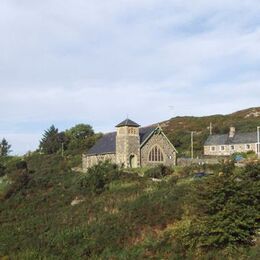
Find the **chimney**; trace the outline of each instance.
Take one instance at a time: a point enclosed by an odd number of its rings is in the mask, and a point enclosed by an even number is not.
[[[235,127],[230,127],[229,136],[229,138],[233,138],[235,135],[236,130]]]

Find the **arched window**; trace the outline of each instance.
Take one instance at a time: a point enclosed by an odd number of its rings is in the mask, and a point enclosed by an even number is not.
[[[149,155],[149,161],[152,162],[160,162],[164,161],[164,157],[162,152],[160,148],[157,146],[155,146],[150,150]]]

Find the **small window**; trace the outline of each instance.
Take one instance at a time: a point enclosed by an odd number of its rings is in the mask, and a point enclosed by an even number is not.
[[[154,146],[149,153],[149,161],[152,162],[160,162],[164,161],[164,157],[162,152],[160,148],[156,146]]]
[[[246,150],[250,150],[251,149],[251,145],[250,144],[246,144],[246,146],[245,144]]]
[[[221,146],[220,150],[221,148],[221,151],[223,151],[225,150],[225,146]]]
[[[215,149],[215,146],[211,146],[211,151],[215,151],[216,147]]]
[[[230,148],[232,150],[236,149],[235,148],[234,145],[231,145]]]

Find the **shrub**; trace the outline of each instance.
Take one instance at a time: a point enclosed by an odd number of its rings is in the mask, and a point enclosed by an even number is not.
[[[189,229],[188,236],[189,244],[206,251],[214,249],[221,249],[230,247],[237,248],[241,246],[249,246],[253,244],[254,238],[259,228],[259,214],[260,208],[259,197],[260,183],[258,178],[259,174],[260,164],[254,164],[246,167],[243,171],[238,173],[230,172],[231,166],[225,168],[228,175],[219,176],[215,175],[198,183],[194,183],[195,190],[192,195],[195,207],[194,216],[194,220]]]
[[[220,171],[224,173],[224,174],[228,174],[233,172],[235,168],[235,165],[233,160],[232,160],[228,162],[223,162],[221,166]]]
[[[145,171],[144,175],[147,177],[154,178],[162,178],[166,176],[171,174],[172,173],[172,169],[170,167],[163,165],[158,165],[158,166],[151,168],[149,168],[149,169]]]
[[[4,165],[0,164],[0,177],[4,176],[6,172],[6,167]]]
[[[23,161],[18,161],[16,164],[17,171],[18,170],[27,170],[28,169],[27,166],[27,162],[22,160]]]
[[[4,198],[7,199],[16,194],[23,189],[26,188],[27,185],[30,180],[30,177],[28,173],[27,172],[18,173],[18,174],[14,176],[16,177],[12,176],[12,181],[13,181],[12,183],[6,192],[5,191]]]
[[[88,169],[87,173],[80,177],[79,182],[78,181],[81,190],[83,191],[85,190],[95,194],[99,194],[103,192],[108,186],[107,184],[108,184],[112,181],[118,179],[120,172],[116,164],[111,164],[111,163],[107,161],[105,162],[101,162]]]

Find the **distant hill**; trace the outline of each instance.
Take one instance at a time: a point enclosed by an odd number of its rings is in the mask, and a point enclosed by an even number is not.
[[[189,156],[190,146],[190,135],[191,131],[194,131],[194,151],[196,156],[202,155],[203,149],[203,145],[209,134],[209,129],[210,123],[212,123],[213,129],[212,128],[213,134],[217,134],[226,133],[229,131],[229,127],[232,126],[236,127],[236,131],[241,132],[247,132],[256,131],[256,127],[260,125],[260,107],[255,107],[239,111],[226,115],[215,115],[200,117],[187,116],[181,117],[176,117],[160,123],[161,126],[169,138],[175,146],[181,155]]]

